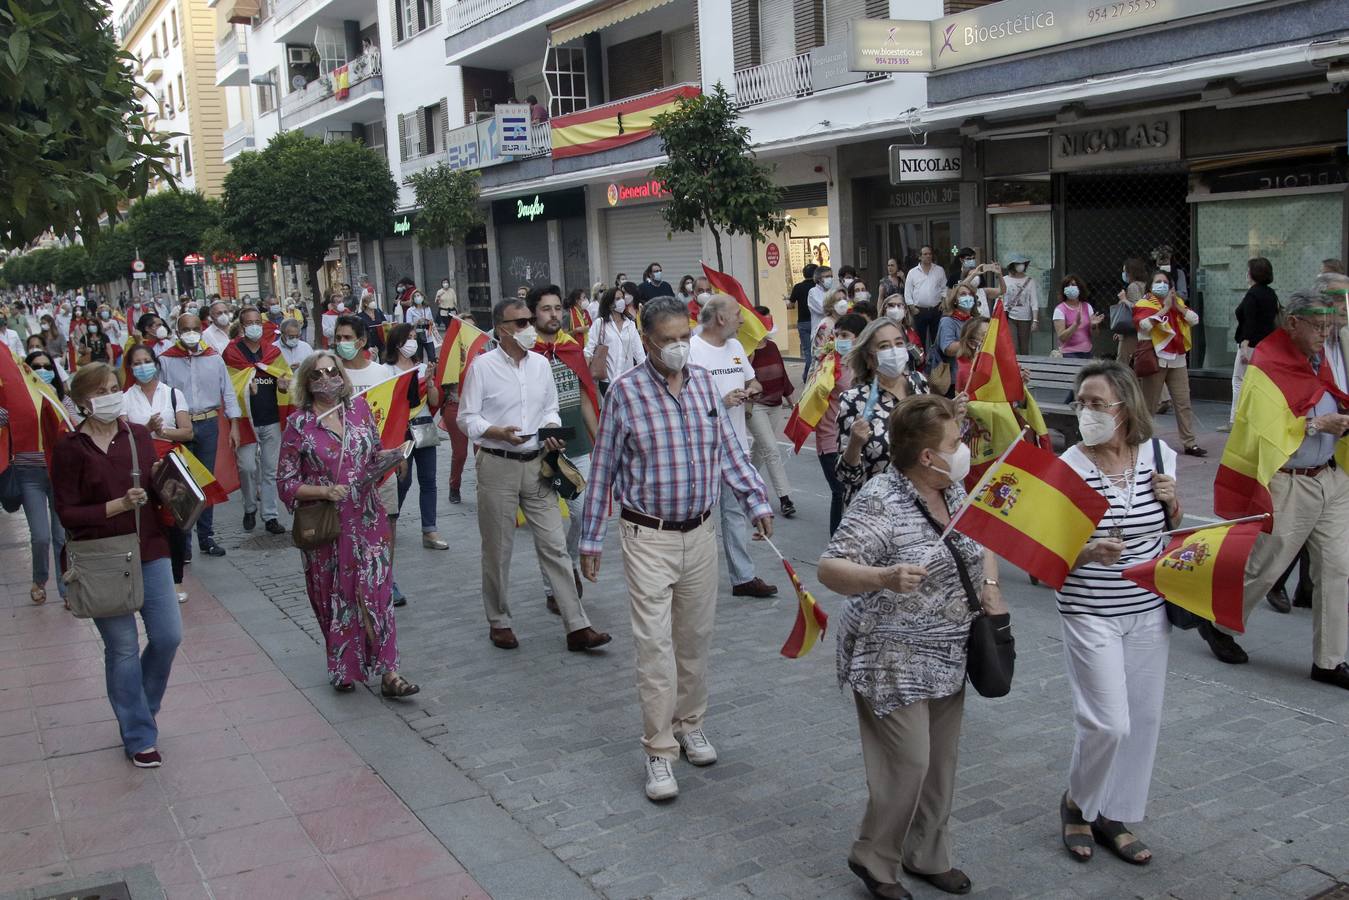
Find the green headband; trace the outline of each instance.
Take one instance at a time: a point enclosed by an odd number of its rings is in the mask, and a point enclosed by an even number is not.
[[[1290,312],[1289,315],[1305,318],[1309,314],[1333,315],[1339,312],[1338,309],[1330,307],[1308,307],[1302,309]]]

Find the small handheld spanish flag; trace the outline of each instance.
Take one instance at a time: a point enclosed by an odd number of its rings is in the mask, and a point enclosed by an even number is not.
[[[782,562],[796,592],[798,600],[798,608],[794,628],[780,651],[781,655],[790,658],[800,658],[808,654],[818,640],[826,634],[828,622],[828,616],[818,605],[813,596],[805,589],[793,568],[770,539],[765,538],[765,541]]]
[[[1172,534],[1170,542],[1160,557],[1125,569],[1122,574],[1125,578],[1206,620],[1239,633],[1244,633],[1243,610],[1244,576],[1246,563],[1266,517],[1262,515],[1239,523],[1223,523],[1200,529],[1191,529]]]

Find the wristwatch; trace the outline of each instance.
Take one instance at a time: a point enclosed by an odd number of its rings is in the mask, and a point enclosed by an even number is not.
[[[998,586],[1000,582],[996,579],[992,578],[983,578],[983,584],[989,586]]]

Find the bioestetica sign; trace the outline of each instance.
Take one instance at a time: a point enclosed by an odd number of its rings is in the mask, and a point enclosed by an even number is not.
[[[850,60],[853,71],[882,72],[941,70],[1069,43],[1092,40],[1139,28],[1176,24],[1179,20],[1252,5],[1260,0],[1017,0],[1005,0],[932,21],[853,19],[853,45]],[[927,30],[926,44],[921,31]]]

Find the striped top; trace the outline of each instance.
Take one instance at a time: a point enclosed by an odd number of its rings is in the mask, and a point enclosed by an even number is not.
[[[1091,540],[1109,538],[1114,527],[1122,528],[1126,549],[1115,565],[1089,563],[1072,570],[1061,590],[1055,592],[1060,614],[1116,617],[1147,612],[1163,605],[1164,599],[1122,577],[1121,572],[1130,566],[1154,559],[1160,555],[1166,543],[1159,533],[1166,530],[1164,508],[1153,492],[1154,457],[1152,441],[1139,444],[1135,475],[1135,489],[1132,505],[1126,508],[1127,488],[1121,492],[1109,484],[1079,444],[1064,452],[1061,459],[1077,472],[1089,486],[1110,500],[1110,508],[1092,535]],[[1161,442],[1164,473],[1175,474],[1176,452]]]

